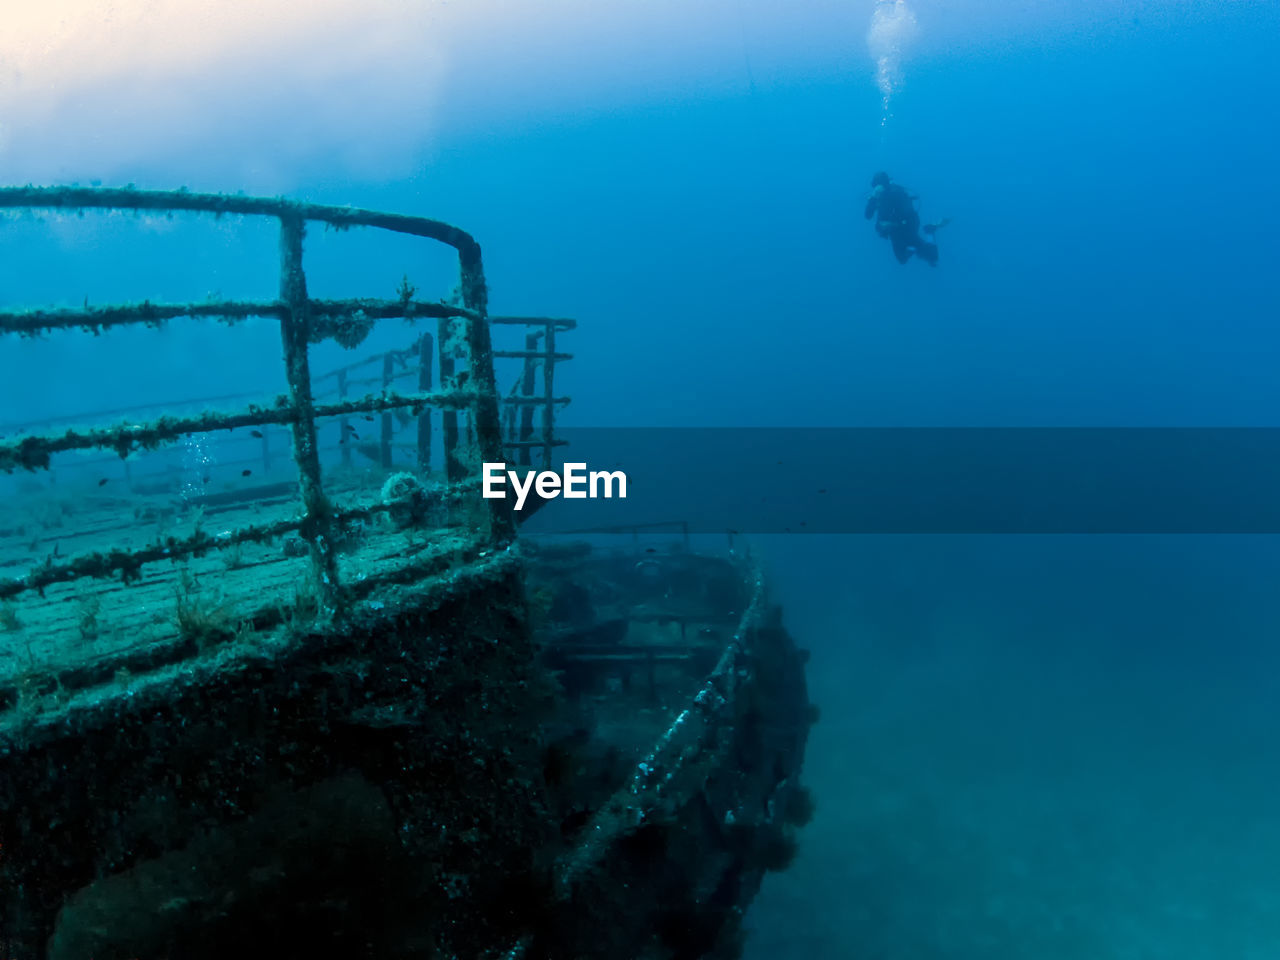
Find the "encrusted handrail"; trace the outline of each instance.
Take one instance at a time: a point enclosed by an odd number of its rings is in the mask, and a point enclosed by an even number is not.
[[[77,449],[111,449],[123,457],[137,450],[150,450],[187,434],[268,425],[293,425],[300,416],[287,397],[280,397],[274,406],[267,407],[251,404],[244,413],[203,412],[192,416],[162,416],[144,425],[125,424],[110,428],[70,429],[59,435],[30,435],[14,441],[0,442],[0,471],[11,472],[17,468],[32,470],[48,469],[52,454]],[[459,410],[475,403],[477,395],[470,390],[449,393],[368,395],[356,400],[313,405],[313,418],[324,418],[363,413],[376,413],[406,408],[416,416],[427,405]]]
[[[27,311],[0,311],[0,332],[32,337],[59,329],[79,329],[96,335],[109,328],[139,323],[155,327],[177,318],[214,318],[229,325],[254,317],[282,318],[290,307],[278,301],[228,301],[200,303],[154,304],[147,301],[134,305]],[[312,342],[329,338],[342,341],[352,323],[359,324],[381,319],[409,316],[433,318],[465,317],[478,320],[478,314],[459,306],[441,302],[353,298],[341,300],[311,300]]]
[[[321,221],[339,229],[368,226],[439,241],[455,248],[478,268],[480,263],[480,246],[469,233],[449,224],[426,218],[361,209],[291,201],[284,198],[266,198],[237,195],[194,193],[184,189],[169,191],[140,190],[133,188],[38,187],[29,186],[0,188],[0,208],[59,209],[109,209],[142,211],[211,213],[219,217],[229,214],[300,218],[305,221]],[[483,274],[473,278],[483,284]]]
[[[559,862],[554,881],[559,899],[568,900],[577,886],[604,857],[618,840],[661,818],[662,811],[676,809],[690,798],[682,790],[681,774],[688,768],[712,761],[717,750],[716,733],[733,720],[738,690],[750,679],[749,658],[752,637],[762,620],[764,609],[764,581],[758,570],[750,572],[751,600],[716,665],[689,703],[675,718],[653,748],[637,766],[628,783],[607,800],[583,831],[584,840]]]
[[[317,418],[439,405],[444,411],[445,461],[449,482],[462,483],[478,474],[479,462],[502,460],[502,438],[487,311],[487,292],[479,244],[471,235],[452,225],[426,218],[268,198],[170,191],[31,186],[0,188],[0,209],[122,210],[272,217],[280,221],[280,298],[269,301],[123,305],[52,311],[0,312],[0,335],[34,336],[57,329],[82,329],[96,334],[109,327],[133,324],[157,326],[177,317],[217,317],[230,324],[252,316],[277,318],[281,326],[288,390],[273,406],[250,406],[245,410],[160,418],[141,425],[123,424],[113,428],[69,430],[60,435],[30,436],[0,444],[0,471],[48,469],[52,453],[75,449],[108,448],[125,458],[134,449],[149,449],[191,433],[276,424],[290,428],[303,508],[297,527],[308,546],[322,609],[334,611],[339,593],[333,549],[339,512],[330,505],[321,483],[316,435]],[[306,223],[318,221],[337,229],[366,226],[434,240],[452,246],[459,255],[461,303],[421,301],[405,279],[398,299],[312,300],[308,295],[302,259]],[[419,316],[437,318],[441,376],[438,388],[401,396],[385,388],[380,395],[316,404],[308,362],[309,344],[331,338],[349,349],[364,340],[376,319]],[[515,526],[507,502],[489,500],[487,528],[476,535],[497,542],[509,539]],[[457,419],[459,408],[470,412],[474,433],[475,464],[462,454]],[[37,589],[51,571],[9,583],[8,590]],[[133,561],[113,554],[109,566],[125,571]],[[549,331],[563,322],[547,321]]]

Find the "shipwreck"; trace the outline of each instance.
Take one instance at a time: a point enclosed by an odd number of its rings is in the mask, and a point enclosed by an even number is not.
[[[0,311],[6,350],[28,337],[70,337],[194,322],[278,322],[287,390],[272,401],[98,416],[97,422],[28,424],[0,441],[0,673],[0,956],[7,960],[220,960],[232,956],[590,960],[732,958],[741,952],[744,914],[767,871],[785,868],[813,804],[799,777],[813,710],[805,690],[804,661],[746,550],[705,550],[680,531],[633,530],[554,538],[522,535],[510,502],[479,497],[480,464],[501,461],[553,468],[558,455],[556,369],[575,322],[558,317],[489,315],[480,246],[466,231],[430,219],[274,199],[125,189],[23,188],[0,189],[0,207],[10,211],[113,211],[275,223],[279,232],[279,297]],[[303,251],[307,229],[390,231],[457,251],[457,295],[425,299],[405,277],[394,296],[328,300],[309,296]],[[208,457],[219,480],[187,490],[167,456],[203,438],[239,452]],[[395,350],[362,354],[371,330],[392,319],[408,341]],[[313,374],[314,347],[333,340],[351,353],[350,365]]]

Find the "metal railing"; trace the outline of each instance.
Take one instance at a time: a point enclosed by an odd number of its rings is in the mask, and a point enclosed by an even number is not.
[[[555,408],[569,404],[569,396],[552,396],[536,387],[537,375],[573,355],[532,353],[544,334],[540,332],[526,337],[531,353],[519,352],[525,363],[503,402],[504,448],[514,449],[520,464],[531,465],[531,451],[542,449],[544,466],[552,466],[551,451],[568,443],[555,435]],[[375,386],[388,391],[400,380],[413,380],[421,393],[432,390],[434,337],[426,332],[412,346],[370,354],[312,377],[312,397],[349,400],[357,388]],[[261,393],[240,393],[155,401],[65,415],[0,422],[0,436],[34,434],[72,422],[81,423],[125,416],[134,419],[164,411],[261,401]],[[416,419],[412,443],[401,439],[403,419],[386,412],[380,415],[377,443],[361,450],[385,468],[394,469],[396,452],[408,453],[419,473],[427,473],[433,461],[431,410],[425,409]],[[111,453],[104,456],[78,458],[57,471],[91,472],[100,480],[104,468],[120,463],[127,490],[140,493],[156,471],[131,469],[136,465]],[[261,451],[252,455],[218,456],[218,467],[259,466],[266,476],[278,460],[293,457],[270,442],[270,432],[254,439]],[[338,442],[317,441],[322,451],[337,452],[343,467],[354,461],[352,444],[342,441],[355,432],[349,416],[338,421]],[[560,331],[577,328],[572,319],[504,316],[490,318],[490,323],[541,328],[553,323]],[[534,410],[545,403],[552,408],[550,417],[544,412],[535,428]],[[494,351],[496,357],[508,356],[508,351]],[[360,373],[371,366],[377,373]]]
[[[478,481],[480,462],[502,460],[503,442],[487,311],[487,291],[479,244],[467,233],[448,224],[424,218],[266,198],[127,189],[22,187],[0,189],[0,208],[177,212],[270,217],[280,222],[279,298],[275,300],[133,305],[0,312],[0,335],[37,336],[49,331],[79,329],[95,333],[114,327],[141,324],[155,328],[178,318],[215,317],[231,325],[251,317],[276,318],[280,324],[288,392],[269,406],[250,404],[242,410],[159,417],[142,424],[76,429],[0,441],[0,471],[49,469],[52,455],[69,450],[105,449],[125,458],[134,451],[154,449],[189,434],[274,425],[290,429],[302,508],[299,519],[243,529],[217,542],[202,532],[140,549],[119,549],[84,557],[50,559],[23,577],[0,583],[0,599],[86,576],[118,575],[135,579],[142,563],[181,558],[240,541],[267,539],[296,530],[305,540],[323,609],[334,610],[339,585],[333,545],[338,524],[353,517],[366,517],[377,508],[334,509],[322,486],[317,441],[317,419],[405,410],[416,416],[433,406],[442,410],[445,474],[452,486]],[[312,221],[340,229],[365,226],[433,240],[453,247],[459,256],[460,303],[419,300],[406,280],[397,299],[314,300],[308,296],[302,253],[305,228]],[[440,377],[436,390],[420,379],[415,392],[396,393],[384,373],[381,391],[356,398],[318,403],[309,366],[308,346],[330,338],[349,348],[361,342],[378,319],[435,317]],[[505,499],[484,501],[483,523],[474,531],[477,538],[500,543],[515,532],[511,510]],[[545,321],[548,334],[547,371],[559,356],[554,353],[554,331],[563,321]],[[458,413],[470,416],[470,442],[462,441]],[[548,379],[546,410],[554,407]]]
[[[558,362],[572,358],[571,354],[556,352],[556,332],[571,330],[577,327],[573,319],[505,316],[491,318],[492,324],[523,325],[533,331],[526,334],[524,350],[499,350],[494,352],[494,357],[521,359],[524,366],[509,395],[504,398],[506,436],[503,446],[514,451],[520,466],[531,466],[533,449],[542,449],[542,469],[554,469],[553,449],[567,442],[555,437],[556,407],[568,404],[569,398],[555,396],[555,369]],[[543,407],[539,438],[534,426],[534,413],[537,406]],[[542,390],[538,391],[536,380],[540,371],[542,376]]]

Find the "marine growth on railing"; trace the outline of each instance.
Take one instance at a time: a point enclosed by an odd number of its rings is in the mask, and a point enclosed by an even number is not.
[[[126,189],[24,187],[0,189],[0,208],[177,212],[270,217],[279,221],[279,299],[269,301],[120,305],[77,309],[0,312],[0,333],[29,337],[57,330],[80,329],[96,335],[105,329],[130,325],[157,327],[182,318],[213,317],[232,325],[250,317],[272,317],[280,323],[287,391],[272,404],[155,419],[105,428],[79,428],[0,441],[0,471],[48,469],[52,455],[69,450],[108,449],[123,458],[195,434],[246,427],[281,426],[290,430],[302,509],[297,522],[242,529],[220,539],[203,534],[165,540],[147,548],[115,550],[86,557],[48,560],[26,576],[0,584],[0,598],[79,577],[117,574],[135,578],[141,564],[278,534],[295,527],[305,542],[322,608],[333,611],[340,592],[334,550],[343,523],[369,509],[339,511],[329,502],[322,481],[317,441],[317,419],[405,411],[415,415],[430,406],[442,409],[445,472],[449,484],[460,491],[472,486],[481,462],[502,460],[503,443],[480,246],[467,232],[432,219],[264,198]],[[304,229],[310,221],[341,229],[362,226],[435,240],[457,250],[460,303],[421,300],[406,279],[395,299],[311,300],[303,260]],[[420,383],[414,392],[396,393],[385,380],[381,391],[350,399],[344,390],[335,402],[316,402],[307,347],[330,338],[348,349],[362,343],[378,319],[436,318],[439,386]],[[486,517],[474,530],[477,539],[499,543],[512,535],[514,521],[505,501],[486,502]],[[545,422],[549,428],[556,399],[551,395],[555,329],[566,321],[543,321],[547,332]],[[469,443],[459,430],[458,412],[470,416]],[[419,341],[430,350],[430,336]],[[544,446],[554,443],[548,430]]]

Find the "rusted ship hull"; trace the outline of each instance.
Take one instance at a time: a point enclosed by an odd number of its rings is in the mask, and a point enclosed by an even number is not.
[[[116,696],[74,703],[10,734],[0,766],[3,933],[14,959],[221,958],[231,955],[397,957],[680,958],[736,956],[742,916],[766,870],[785,867],[808,804],[798,778],[810,718],[802,662],[776,615],[744,592],[745,607],[699,610],[694,624],[738,618],[714,665],[697,681],[711,644],[664,645],[618,637],[616,620],[578,619],[574,639],[550,645],[532,632],[526,564],[514,550],[405,592],[398,602],[332,631],[302,634],[277,649],[196,658],[127,679]],[[581,580],[535,575],[537,598],[580,594]]]

